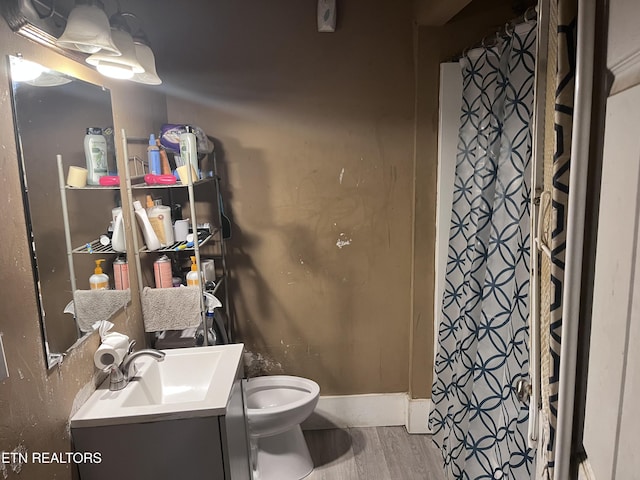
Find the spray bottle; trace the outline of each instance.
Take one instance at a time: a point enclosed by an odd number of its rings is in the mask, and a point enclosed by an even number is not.
[[[94,274],[90,276],[89,281],[91,290],[109,289],[109,279],[108,275],[104,274],[101,265],[101,263],[106,261],[103,259],[99,259],[95,261],[96,266],[94,270]]]
[[[221,308],[222,304],[219,299],[209,292],[204,292],[206,310],[205,323],[207,329],[209,333],[209,338],[214,340],[209,342],[212,345],[228,344],[229,343],[225,328],[219,317],[215,315],[215,308]]]

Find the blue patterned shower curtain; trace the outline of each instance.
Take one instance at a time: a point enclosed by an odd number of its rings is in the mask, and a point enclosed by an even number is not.
[[[462,59],[463,95],[447,266],[441,316],[439,320],[438,342],[432,398],[433,406],[429,421],[435,443],[441,449],[446,475],[450,480],[529,479],[533,470],[533,453],[527,445],[528,406],[516,399],[515,386],[519,379],[528,377],[529,350],[528,346],[529,284],[531,123],[534,89],[536,26],[525,23],[516,26],[510,35],[493,47],[472,50]]]

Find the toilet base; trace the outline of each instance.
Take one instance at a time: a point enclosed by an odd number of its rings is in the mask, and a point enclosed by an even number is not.
[[[291,429],[280,434],[267,437],[251,437],[252,460],[253,476],[254,480],[299,480],[309,475],[313,470],[314,466],[306,443],[299,424]]]

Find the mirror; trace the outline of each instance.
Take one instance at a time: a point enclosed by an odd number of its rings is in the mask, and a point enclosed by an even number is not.
[[[61,154],[64,176],[71,165],[86,167],[83,141],[88,127],[101,127],[107,141],[108,172],[116,174],[115,151],[113,140],[113,120],[110,92],[104,88],[43,67],[20,57],[9,56],[13,98],[14,123],[20,166],[26,218],[31,240],[31,259],[22,259],[23,263],[31,262],[35,281],[35,292],[39,304],[44,348],[49,368],[61,361],[64,354],[92,330],[82,318],[75,318],[73,303],[73,283],[79,291],[89,289],[89,278],[94,272],[94,261],[105,257],[105,272],[113,279],[110,269],[115,255],[68,255],[63,216],[62,200],[56,156]],[[97,188],[92,189],[64,190],[68,208],[69,228],[72,249],[90,242],[109,232],[112,208],[119,204],[121,191],[117,188]]]

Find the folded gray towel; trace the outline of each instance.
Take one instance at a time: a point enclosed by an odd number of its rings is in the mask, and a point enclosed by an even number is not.
[[[141,301],[143,313],[143,318],[146,332],[153,332],[167,330],[181,330],[196,327],[202,323],[201,302],[201,291],[199,287],[190,287],[166,288],[155,288],[145,287],[142,292]]]
[[[97,322],[110,319],[117,311],[128,305],[131,299],[131,294],[129,289],[125,290],[77,290],[73,292],[75,315],[78,326],[82,332],[89,332],[94,329],[93,325]]]

